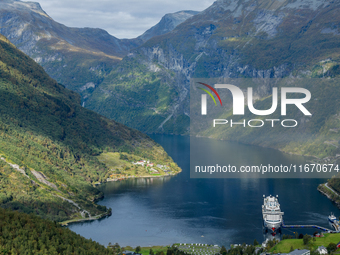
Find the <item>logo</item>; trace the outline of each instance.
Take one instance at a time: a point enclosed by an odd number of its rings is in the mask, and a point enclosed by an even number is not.
[[[232,105],[233,115],[244,115],[245,111],[245,107],[246,105],[251,113],[258,116],[266,116],[275,112],[278,106],[278,87],[272,87],[272,104],[270,108],[266,110],[259,110],[254,107],[253,98],[253,87],[247,87],[247,104],[245,104],[245,96],[242,90],[237,86],[230,84],[215,84],[214,88],[206,83],[198,82],[211,90],[216,95],[222,107],[222,101],[219,95],[215,89],[228,89],[232,96],[233,103]],[[287,105],[294,105],[306,116],[311,116],[312,114],[308,111],[304,105],[306,103],[311,99],[311,95],[310,91],[304,88],[294,87],[281,87],[281,116],[287,116]],[[208,93],[217,107],[217,104],[215,99],[211,92],[203,88],[198,88],[207,93],[202,95],[201,96],[201,115],[207,115],[207,96]],[[253,127],[262,127],[265,122],[261,119],[253,119],[248,121],[248,126]],[[297,126],[297,121],[293,119],[289,119],[281,121],[283,127],[293,127]],[[226,124],[230,121],[223,119],[214,119],[213,125],[214,127],[218,124]],[[294,98],[295,97],[288,98],[288,94],[299,94],[304,97]],[[274,121],[280,121],[279,119],[265,119],[265,121],[271,122],[274,128]],[[234,122],[234,124],[242,124],[245,128],[246,124],[245,119],[243,122]],[[286,122],[294,122],[294,125],[285,125]],[[258,125],[252,125],[249,123],[254,123],[256,122],[261,123]],[[231,121],[231,127],[233,124],[231,119]]]
[[[207,113],[207,96],[206,94],[202,94],[201,97],[201,113],[202,115],[206,115]],[[198,82],[198,83],[203,85],[210,89],[217,97],[218,98],[221,105],[222,107],[222,102],[220,97],[216,90],[211,86],[207,84],[200,82]],[[207,90],[203,88],[198,88],[206,92],[213,100],[215,104],[216,107],[217,105],[216,101],[213,95]]]

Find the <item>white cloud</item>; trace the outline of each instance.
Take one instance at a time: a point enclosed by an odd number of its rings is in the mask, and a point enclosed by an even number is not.
[[[39,0],[40,4],[47,14],[56,21],[70,27],[85,27],[100,28],[104,29],[113,35],[119,38],[133,38],[138,36],[157,23],[165,14],[185,10],[190,10],[201,11],[210,6],[215,0],[142,0],[144,1],[128,0],[123,1],[119,0]]]

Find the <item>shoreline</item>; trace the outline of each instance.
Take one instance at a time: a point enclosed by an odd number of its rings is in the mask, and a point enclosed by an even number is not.
[[[60,222],[58,222],[61,226],[66,227],[70,224],[84,222],[89,221],[93,221],[101,219],[112,215],[111,208],[109,208],[107,212],[99,215],[96,215],[90,218],[79,218],[67,220]],[[115,179],[110,179],[105,182],[101,183],[97,183],[93,185],[98,186],[109,182],[113,182],[122,181],[130,179],[150,178],[154,178],[167,177],[174,176],[182,172],[181,170],[180,172],[179,172],[175,174],[160,175],[154,176],[129,176],[125,178]],[[104,197],[100,198],[103,199]]]
[[[333,194],[339,197],[340,197],[340,195],[333,190],[331,189],[327,186],[326,187],[327,183],[328,182],[321,184],[320,184],[317,189],[319,192],[325,196],[330,200],[336,204],[339,209],[340,209],[340,203],[331,197],[332,196],[325,191],[320,188],[321,187],[326,189]]]
[[[98,215],[96,215],[90,218],[79,218],[68,220],[61,222],[59,222],[60,225],[64,227],[68,226],[69,224],[76,223],[84,222],[89,221],[93,221],[98,220],[111,215],[112,214],[110,209],[107,209],[109,210],[105,213]]]
[[[102,183],[98,183],[94,185],[100,185],[104,184],[108,182],[112,182],[121,181],[129,179],[133,179],[148,178],[157,178],[164,177],[175,176],[180,173],[183,171],[179,172],[175,174],[159,175],[154,175],[156,176],[151,175],[143,176],[128,176],[124,178],[111,179],[107,179],[107,181]]]

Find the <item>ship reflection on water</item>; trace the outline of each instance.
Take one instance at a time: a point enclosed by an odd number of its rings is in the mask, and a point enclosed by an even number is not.
[[[275,239],[278,243],[280,241],[282,237],[282,233],[281,228],[277,230],[279,231],[274,232],[270,231],[268,231],[264,226],[263,229],[263,236],[264,244],[267,244],[269,240],[270,241],[275,241]]]

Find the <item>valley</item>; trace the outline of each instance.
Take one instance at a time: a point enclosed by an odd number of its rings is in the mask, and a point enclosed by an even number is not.
[[[209,160],[216,158],[225,164],[262,166],[263,162],[288,165],[303,165],[307,163],[340,164],[340,114],[339,87],[340,63],[339,2],[322,0],[305,1],[273,0],[218,0],[201,12],[189,10],[166,14],[157,24],[133,39],[120,39],[99,28],[80,28],[68,27],[54,20],[41,7],[39,3],[16,0],[0,1],[0,191],[1,233],[0,252],[16,254],[24,251],[22,243],[32,251],[53,254],[95,254],[98,250],[105,254],[116,253],[103,245],[117,242],[125,246],[143,245],[143,253],[147,253],[144,246],[189,243],[227,245],[265,239],[262,229],[260,212],[257,208],[263,194],[280,194],[288,219],[298,222],[310,221],[322,225],[330,210],[340,211],[330,200],[339,203],[340,183],[338,176],[327,178],[266,179],[256,178],[190,178],[191,141],[197,142],[197,148],[206,148],[211,155],[195,154],[202,165],[213,165]],[[253,108],[264,110],[272,107],[274,86],[280,91],[287,86],[308,88],[312,96],[306,105],[311,114],[307,115],[293,107],[282,113],[283,103],[270,116],[253,114],[246,102],[242,116],[233,113],[233,99],[229,93],[221,94],[220,104],[208,100],[208,112],[213,112],[221,123],[215,126],[196,118],[202,111],[202,91],[196,86],[203,80],[212,86],[217,83],[236,84],[245,92],[247,87],[252,88]],[[175,255],[185,255],[193,246],[181,251],[174,249]],[[303,247],[297,239],[292,246]],[[32,239],[28,235],[30,226],[33,230]],[[277,246],[280,251],[287,251],[287,247]],[[294,120],[295,126],[288,126],[287,122]],[[2,224],[10,218],[14,224]],[[230,123],[246,123],[234,127]],[[57,222],[69,227],[61,229]],[[283,94],[274,94],[280,101]]]

